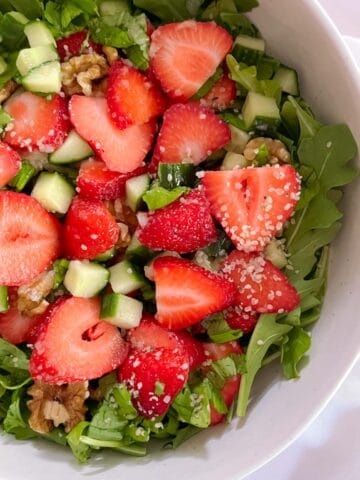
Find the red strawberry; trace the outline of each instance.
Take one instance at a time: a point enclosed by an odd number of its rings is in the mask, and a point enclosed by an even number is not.
[[[64,227],[64,248],[65,256],[70,259],[92,259],[112,248],[117,242],[119,235],[119,228],[114,218],[106,208],[102,202],[97,200],[84,199],[80,197],[76,197],[73,201],[66,217]]]
[[[37,316],[30,317],[19,312],[17,308],[17,289],[13,288],[9,288],[9,310],[5,313],[0,314],[0,336],[12,344],[18,344],[31,341],[31,337],[30,333],[39,320]]]
[[[223,110],[231,106],[236,97],[236,83],[229,78],[227,74],[224,74],[220,79],[213,87],[204,97],[200,99],[200,105],[207,108],[215,110]]]
[[[290,283],[286,276],[276,267],[269,261],[264,258],[262,254],[252,253],[248,253],[234,250],[222,264],[221,269],[224,277],[235,284],[238,289],[237,302],[239,306],[247,313],[254,311],[261,313],[282,313],[291,311],[299,304],[300,298],[296,290]]]
[[[111,67],[109,74],[107,91],[106,96],[109,109],[111,113],[111,117],[114,122],[121,130],[135,124],[140,125],[148,122],[153,118],[158,116],[165,111],[167,104],[166,99],[159,88],[152,83],[145,75],[135,68],[128,65],[121,61],[117,61]]]
[[[227,124],[220,119],[211,111],[195,103],[177,104],[172,106],[165,112],[162,125],[155,148],[151,167],[156,168],[159,162],[168,163],[192,163],[197,165],[203,161],[213,153],[227,144],[231,139],[231,133]]]
[[[178,252],[183,254],[193,252],[210,244],[216,241],[217,235],[216,229],[210,213],[209,203],[203,193],[199,190],[193,190],[193,191],[167,206],[148,214],[147,223],[138,231],[138,237],[141,243],[147,247],[154,250],[166,250]]]
[[[231,36],[226,30],[212,22],[205,23],[189,20],[179,23],[172,23],[161,26],[152,34],[150,50],[151,67],[161,83],[163,90],[170,96],[178,100],[186,100],[195,94],[200,88],[215,72],[217,68],[232,48],[233,40]]]
[[[82,197],[100,200],[114,200],[125,196],[125,189],[126,181],[130,178],[138,176],[146,172],[146,167],[140,167],[132,172],[125,174],[109,170],[103,161],[94,158],[88,160],[81,163],[79,174],[77,181],[77,191]]]
[[[0,141],[0,188],[4,187],[12,178],[16,176],[21,167],[21,158],[17,152],[16,152],[7,145]]]
[[[190,370],[197,368],[205,362],[206,360],[203,344],[196,339],[189,333],[186,331],[175,332],[178,339],[187,352],[189,359],[189,366]]]
[[[150,22],[151,21],[147,19],[146,21],[147,25],[147,33],[148,37],[152,37],[151,36],[155,30],[155,29],[154,25]]]
[[[146,418],[153,418],[157,416],[162,415],[168,410],[173,400],[183,387],[187,381],[189,370],[189,364],[187,356],[183,351],[173,350],[162,348],[158,348],[154,350],[134,350],[126,360],[119,371],[119,380],[125,383],[129,390],[132,396],[132,400],[139,413]],[[156,391],[159,387],[162,391],[162,393]]]
[[[67,102],[61,95],[54,95],[51,100],[25,91],[16,93],[5,103],[4,108],[13,119],[12,123],[8,127],[4,138],[5,142],[14,147],[24,149],[31,151],[34,149],[46,153],[50,153],[60,146],[64,141],[69,132],[70,126]]]
[[[153,265],[156,288],[157,321],[162,325],[171,329],[177,330],[186,328],[198,322],[210,314],[220,311],[234,304],[237,292],[233,285],[223,278],[185,259],[167,256],[155,258]]]
[[[104,98],[88,97],[75,95],[71,98],[70,105],[70,114],[72,123],[77,131],[92,147],[110,170],[125,173],[131,172],[140,167],[151,147],[156,129],[156,124],[152,122],[142,125],[135,125],[123,130],[121,130],[115,126],[108,111],[106,99]]]
[[[102,46],[93,42],[88,36],[88,31],[79,31],[81,32],[76,32],[67,37],[61,38],[57,40],[57,48],[60,58],[62,62],[69,60],[71,57],[94,52],[98,53],[102,53]]]
[[[229,326],[231,328],[235,330],[241,330],[245,334],[249,333],[253,331],[259,318],[259,314],[255,312],[245,312],[240,306],[231,307],[224,312],[224,316],[225,320]]]
[[[60,242],[61,227],[56,218],[45,210],[36,200],[27,195],[8,191],[1,191],[0,197],[0,285],[13,286],[18,286],[29,283],[49,267],[60,254],[61,240]]]
[[[275,234],[282,229],[284,224],[290,217],[300,196],[300,181],[296,170],[290,165],[276,166],[252,167],[238,170],[206,172],[202,182],[205,189],[205,193],[210,202],[212,213],[221,224],[227,234],[239,250],[250,251],[261,251]]]
[[[87,299],[71,297],[60,299],[50,308],[34,347],[30,361],[30,374],[34,380],[55,384],[78,382],[98,378],[120,366],[128,355],[128,346],[122,338],[118,329],[114,326],[100,320],[100,300],[96,298]]]
[[[237,342],[228,342],[230,343],[220,344],[210,343],[204,344],[205,353],[211,360],[216,361],[228,356],[233,353],[238,354],[242,354],[242,350]],[[229,408],[233,402],[239,390],[240,384],[240,375],[235,375],[227,380],[221,391],[223,397],[226,405]],[[211,426],[220,423],[225,417],[224,415],[218,412],[215,408],[211,406]]]

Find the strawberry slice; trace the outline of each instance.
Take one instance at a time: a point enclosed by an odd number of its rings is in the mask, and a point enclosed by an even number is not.
[[[204,344],[205,355],[213,361],[216,361],[226,357],[233,353],[238,354],[242,354],[242,350],[237,342],[227,342],[229,343],[222,344],[208,343]],[[223,397],[226,405],[229,409],[239,391],[241,375],[235,375],[227,380],[221,391]],[[223,421],[225,415],[220,413],[211,405],[211,425],[217,424]]]
[[[114,200],[125,196],[125,186],[128,179],[141,175],[146,172],[146,167],[140,167],[133,171],[125,174],[109,170],[106,166],[104,162],[95,158],[92,158],[81,163],[79,174],[77,180],[77,190],[80,196],[87,198],[98,200]]]
[[[155,258],[153,263],[154,279],[156,286],[156,298],[157,312],[156,319],[161,325],[174,330],[184,329],[198,322],[210,314],[220,311],[234,304],[237,292],[233,284],[221,277],[185,259],[169,256]]]
[[[0,141],[0,188],[4,187],[12,178],[16,176],[21,167],[21,158],[17,152],[16,152],[7,145]]]
[[[213,87],[204,97],[200,99],[200,105],[207,108],[220,111],[225,109],[231,106],[236,97],[236,83],[229,78],[227,74],[224,74],[220,79]]]
[[[194,190],[193,191],[167,206],[148,214],[147,218],[147,222],[138,232],[138,238],[142,244],[151,249],[156,250],[165,250],[172,251],[184,254],[193,252],[210,244],[216,241],[217,237],[216,229],[210,213],[210,208],[209,203],[201,190]]]
[[[87,299],[71,297],[59,299],[49,310],[33,350],[30,360],[30,373],[33,379],[47,383],[56,384],[78,382],[98,378],[120,366],[124,361],[128,353],[128,346],[121,336],[119,331],[115,326],[100,320],[100,300],[96,298]],[[76,314],[76,321],[73,320]]]
[[[227,323],[229,327],[235,330],[241,330],[245,335],[253,331],[257,323],[259,316],[258,312],[245,312],[240,306],[234,306],[236,307],[231,307],[224,312],[224,318]]]
[[[5,313],[0,314],[0,337],[13,344],[18,344],[32,341],[31,340],[31,333],[34,327],[38,322],[38,317],[36,316],[31,317],[19,312],[17,308],[17,288],[9,288],[9,310]]]
[[[70,130],[67,101],[60,95],[54,95],[51,100],[45,98],[26,91],[21,91],[20,93],[16,92],[4,105],[4,109],[13,119],[12,123],[7,127],[4,141],[13,147],[24,149],[31,151],[35,149],[45,153],[50,153],[60,146],[64,141]]]
[[[151,36],[150,55],[151,68],[161,83],[163,90],[170,96],[180,101],[188,99],[196,93],[200,88],[215,72],[217,68],[231,50],[233,43],[232,37],[226,30],[212,22],[205,23],[189,20],[184,22],[167,24],[158,28]]]
[[[135,68],[128,65],[121,61],[117,61],[112,65],[109,73],[107,93],[106,94],[107,102],[111,113],[111,117],[114,122],[120,129],[124,129],[132,125],[139,125],[147,123],[153,118],[158,116],[164,112],[167,106],[167,100],[158,87],[149,80],[145,75]]]
[[[142,125],[134,125],[124,130],[117,128],[113,122],[111,116],[108,111],[107,103],[105,98],[89,97],[74,95],[71,99],[69,108],[71,120],[78,133],[90,144],[93,149],[105,163],[110,170],[122,173],[128,173],[133,171],[141,166],[147,154],[151,148],[156,129],[156,125],[153,121]]]
[[[49,267],[60,254],[60,246],[61,226],[55,217],[49,213],[34,199],[28,195],[6,191],[1,191],[0,197],[0,285],[13,286],[18,286],[29,283]]]
[[[212,213],[221,224],[227,234],[239,250],[250,251],[261,251],[270,241],[273,236],[283,228],[284,224],[290,217],[300,196],[300,179],[295,169],[291,165],[276,166],[252,167],[244,169],[228,171],[218,171],[206,172],[202,182],[205,189],[205,193],[210,202]]]
[[[119,372],[119,381],[123,381],[131,393],[133,403],[141,416],[148,418],[153,418],[166,413],[175,397],[180,391],[186,383],[189,372],[189,365],[187,354],[183,351],[177,349],[173,350],[165,348],[159,348],[152,350],[134,350],[125,361]]]
[[[189,359],[189,366],[190,370],[196,369],[200,366],[206,361],[206,357],[204,349],[203,344],[196,339],[189,333],[186,331],[175,332],[178,339],[187,352]]]
[[[262,254],[252,253],[248,253],[234,250],[226,259],[221,266],[221,271],[224,277],[235,284],[238,289],[237,302],[239,306],[246,314],[255,311],[261,313],[282,313],[291,311],[296,308],[300,301],[299,294],[282,272],[269,261],[264,258]]]
[[[73,201],[67,214],[64,226],[64,248],[65,256],[70,259],[92,259],[112,248],[116,243],[119,237],[119,228],[114,218],[101,201],[96,200],[84,199],[80,197],[76,197]]]
[[[231,139],[231,133],[227,124],[220,119],[211,111],[195,103],[177,104],[172,106],[165,112],[162,125],[155,148],[152,163],[152,168],[156,168],[159,162],[168,163],[192,163],[197,165],[203,161],[212,154],[227,144]]]
[[[76,32],[66,37],[57,40],[57,50],[59,54],[60,58],[62,62],[69,60],[71,57],[81,55],[79,54],[97,53],[102,54],[102,46],[99,44],[93,42],[88,36],[88,31],[79,31],[81,32]]]

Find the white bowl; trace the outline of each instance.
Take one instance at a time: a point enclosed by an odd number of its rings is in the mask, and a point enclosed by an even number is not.
[[[301,433],[325,406],[358,357],[360,342],[360,323],[357,317],[360,307],[360,277],[358,273],[360,266],[359,250],[360,226],[358,211],[360,203],[360,183],[356,181],[346,192],[343,208],[345,212],[344,227],[332,250],[332,260],[329,275],[329,287],[322,317],[313,330],[313,345],[310,355],[310,362],[304,370],[299,381],[288,382],[283,380],[274,366],[267,369],[256,382],[253,402],[244,422],[234,421],[230,427],[220,426],[197,436],[175,451],[160,452],[142,459],[136,459],[113,454],[96,457],[89,466],[79,467],[71,455],[59,447],[40,442],[18,442],[9,436],[0,436],[0,480],[41,480],[51,478],[67,478],[75,480],[103,475],[108,480],[123,478],[157,480],[172,478],[179,480],[233,480],[242,478],[268,461],[281,451]],[[320,6],[313,0],[263,0],[260,8],[251,15],[263,33],[272,53],[299,70],[303,94],[325,122],[347,122],[355,135],[360,140],[360,85],[357,69],[339,34]]]

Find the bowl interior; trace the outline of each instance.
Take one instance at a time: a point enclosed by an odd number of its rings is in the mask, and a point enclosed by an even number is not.
[[[276,366],[271,366],[262,373],[256,383],[251,407],[245,421],[235,421],[229,426],[220,426],[193,438],[176,451],[162,451],[143,459],[126,458],[112,453],[103,457],[101,453],[87,467],[79,467],[68,453],[44,442],[16,442],[11,436],[0,436],[1,480],[40,479],[49,478],[49,472],[56,471],[57,476],[74,480],[106,473],[107,480],[130,477],[134,480],[158,480],[173,475],[179,480],[194,478],[198,480],[239,479],[260,466],[286,447],[320,411],[354,362],[359,352],[360,338],[360,323],[357,318],[360,305],[359,295],[360,277],[357,273],[360,263],[357,251],[360,234],[360,223],[357,219],[357,207],[360,203],[360,183],[358,182],[346,190],[343,208],[345,212],[344,227],[332,250],[328,292],[321,320],[313,329],[313,345],[310,355],[310,362],[304,370],[300,381],[289,382],[282,380]],[[319,116],[327,122],[347,122],[355,135],[360,140],[360,85],[355,65],[335,29],[314,0],[291,2],[287,0],[265,0],[251,16],[263,33],[271,53],[298,69],[304,95]]]

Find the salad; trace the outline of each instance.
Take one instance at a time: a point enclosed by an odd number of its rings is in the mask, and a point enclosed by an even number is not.
[[[301,95],[297,71],[269,54],[265,39],[244,13],[259,5],[257,0],[186,1],[182,0],[85,0],[48,1],[4,0],[0,4],[0,426],[21,441],[38,437],[69,447],[79,462],[85,463],[96,449],[112,449],[123,454],[143,456],[154,438],[173,449],[198,432],[246,413],[256,373],[271,362],[279,362],[287,379],[296,379],[311,343],[310,326],[319,319],[326,289],[329,246],[341,228],[341,189],[358,175],[350,163],[358,148],[347,125],[322,125]]]

